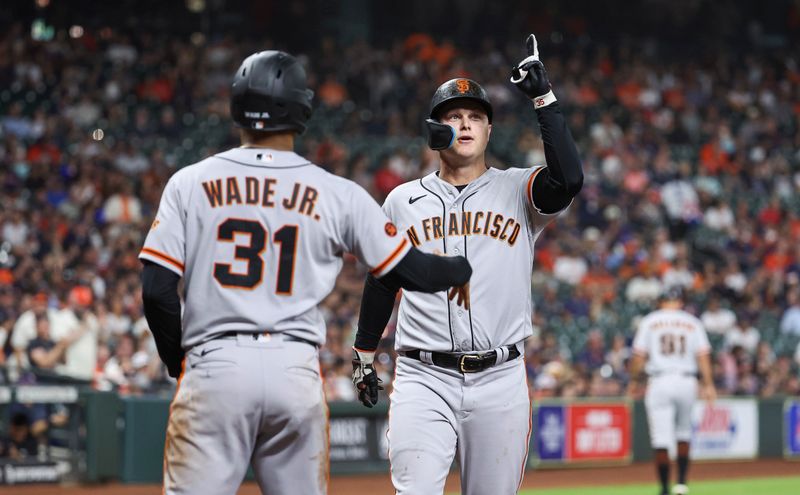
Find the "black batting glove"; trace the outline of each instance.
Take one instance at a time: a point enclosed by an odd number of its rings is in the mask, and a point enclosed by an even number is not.
[[[352,380],[358,391],[358,397],[364,406],[370,408],[377,404],[379,391],[384,389],[381,385],[382,381],[378,378],[373,366],[374,356],[374,352],[363,351],[353,348],[353,361],[352,359],[353,371]]]
[[[526,40],[527,57],[522,60],[512,68],[510,81],[521,91],[533,101],[536,109],[546,106],[556,101],[544,66],[539,59],[538,44],[535,36],[532,33]]]

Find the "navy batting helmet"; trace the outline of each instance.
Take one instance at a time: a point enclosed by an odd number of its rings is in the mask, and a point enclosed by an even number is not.
[[[672,301],[679,301],[684,302],[685,298],[685,294],[684,289],[680,286],[670,286],[663,291],[659,298],[659,302]]]
[[[470,79],[460,78],[456,78],[443,83],[436,91],[433,96],[430,105],[430,118],[438,121],[438,114],[444,104],[457,99],[468,99],[478,102],[484,109],[488,117],[489,123],[491,123],[493,114],[492,107],[486,92],[478,83]]]
[[[230,111],[233,120],[238,126],[260,131],[296,131],[300,133],[305,131],[307,120],[311,117],[313,92],[307,88],[306,72],[300,63],[292,56],[285,52],[272,50],[259,52],[251,55],[244,60],[235,74],[231,89]]]

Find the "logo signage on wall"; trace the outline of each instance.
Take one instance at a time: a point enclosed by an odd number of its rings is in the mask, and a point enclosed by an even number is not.
[[[692,412],[692,436],[691,445],[693,458],[700,459],[722,459],[753,458],[757,456],[758,446],[758,413],[756,399],[719,399],[711,405],[701,402],[696,402]]]
[[[60,481],[62,472],[56,463],[52,462],[24,461],[26,462],[16,462],[0,463],[0,485],[11,485],[39,483],[57,483]]]
[[[565,456],[565,411],[563,406],[542,406],[538,408],[538,416],[536,433],[537,443],[537,451],[541,460],[562,460]]]
[[[784,407],[784,452],[786,457],[791,458],[800,458],[800,401],[796,400],[786,400]]]
[[[330,434],[330,461],[342,461],[365,460],[369,458],[369,450],[367,432],[369,421],[367,418],[336,418],[330,420],[329,432]]]
[[[631,415],[628,403],[595,403],[560,405],[542,405],[537,408],[537,428],[535,432],[536,455],[531,462],[547,462],[566,463],[590,461],[622,461],[630,459],[631,449]]]

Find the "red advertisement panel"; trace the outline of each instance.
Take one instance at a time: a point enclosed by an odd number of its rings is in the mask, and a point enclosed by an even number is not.
[[[624,404],[607,405],[603,404],[573,404],[568,407],[569,426],[568,433],[568,458],[574,460],[624,460],[629,456],[631,447],[630,437],[631,425],[631,417],[629,407]]]

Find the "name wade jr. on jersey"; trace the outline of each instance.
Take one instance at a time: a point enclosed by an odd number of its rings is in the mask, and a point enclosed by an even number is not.
[[[511,247],[515,244],[521,230],[520,223],[514,218],[490,211],[465,211],[463,212],[450,212],[447,224],[447,237],[459,237],[475,235],[488,236],[508,243]],[[422,233],[425,241],[438,240],[445,236],[443,225],[443,218],[439,216],[433,216],[422,220],[419,224],[419,230],[412,224],[406,231],[409,239],[416,248],[422,243],[418,232]]]
[[[295,210],[317,220],[321,217],[313,212],[319,195],[317,189],[295,182],[290,196],[276,202],[274,197],[277,186],[277,179],[266,177],[230,177],[213,179],[201,182],[210,206],[214,208],[233,205],[255,205],[273,209],[278,204],[287,210]]]

